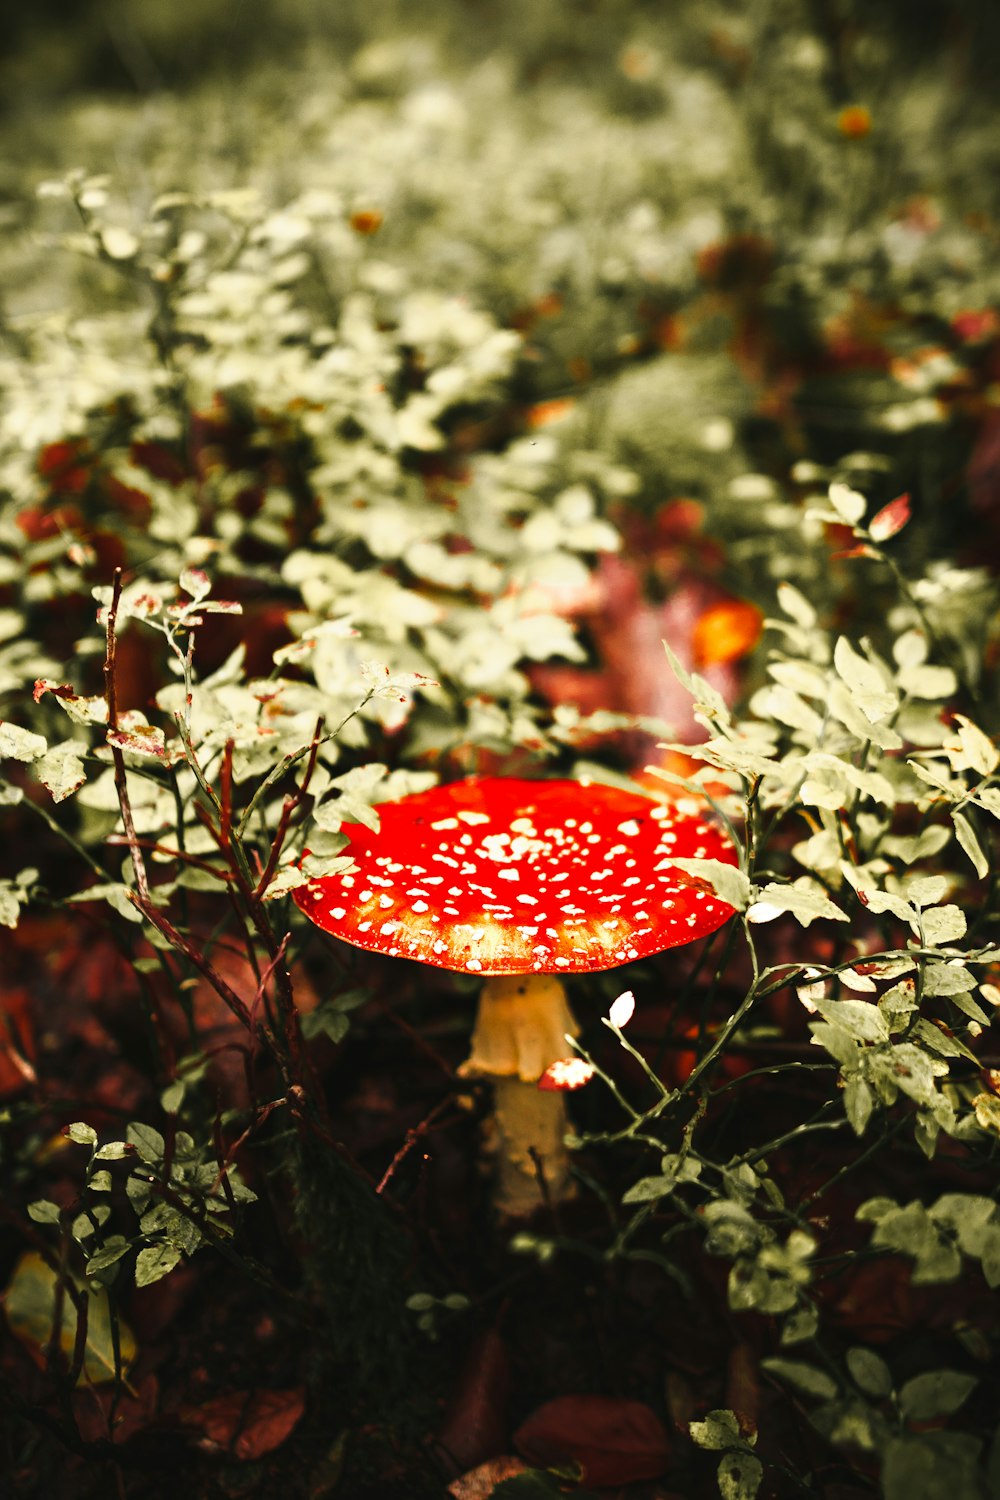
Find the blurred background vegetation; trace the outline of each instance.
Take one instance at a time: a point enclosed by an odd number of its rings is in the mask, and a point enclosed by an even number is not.
[[[640,475],[634,510],[648,518],[678,495],[706,504],[735,570],[788,571],[773,535],[782,522],[758,474],[798,501],[795,464],[834,465],[852,453],[864,456],[848,476],[882,502],[905,488],[915,494],[916,522],[904,545],[932,552],[993,548],[998,491],[1000,148],[997,109],[1000,9],[984,0],[670,0],[583,0],[547,5],[528,0],[347,0],[41,0],[0,19],[0,336],[16,357],[47,312],[123,306],[136,292],[109,267],[63,253],[74,223],[34,197],[40,179],[75,168],[107,175],[119,221],[132,233],[161,192],[254,188],[266,213],[332,192],[350,213],[370,216],[373,255],[416,286],[461,295],[526,340],[509,392],[519,414],[532,402],[571,400],[567,444],[597,448]],[[477,437],[490,448],[518,429],[518,414]],[[317,316],[316,278],[301,283]]]

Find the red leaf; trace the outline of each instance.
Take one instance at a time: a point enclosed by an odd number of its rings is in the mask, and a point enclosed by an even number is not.
[[[868,529],[870,534],[875,541],[882,542],[897,534],[909,521],[912,513],[909,494],[903,494],[881,508],[871,520]]]
[[[276,1448],[286,1440],[304,1414],[305,1396],[302,1387],[281,1391],[258,1390],[251,1397],[244,1416],[243,1429],[236,1439],[234,1450],[238,1458],[245,1461],[253,1460]]]
[[[51,692],[55,696],[62,699],[73,700],[77,696],[73,688],[67,684],[58,684],[51,680],[40,678],[35,681],[33,689],[33,698],[36,704],[47,693]]]
[[[14,986],[0,990],[0,1100],[18,1092],[37,1081],[33,1064],[36,1054],[33,1018],[34,1007],[31,992],[25,987]]]
[[[437,1442],[459,1470],[465,1470],[500,1453],[506,1445],[507,1431],[506,1408],[510,1385],[509,1359],[505,1342],[497,1329],[490,1329],[473,1343],[452,1393]]]
[[[760,1388],[757,1359],[750,1345],[741,1342],[735,1345],[730,1352],[727,1363],[726,1390],[725,1394],[727,1406],[735,1413],[741,1430],[747,1437],[757,1433],[760,1402]]]
[[[653,1411],[643,1403],[619,1398],[580,1395],[558,1398],[537,1409],[515,1433],[514,1444],[527,1461],[544,1466],[569,1459],[578,1462],[584,1470],[583,1482],[597,1486],[625,1484],[637,1480],[657,1478],[667,1470],[670,1457],[669,1437]]]
[[[866,544],[862,543],[850,548],[831,553],[831,560],[840,560],[864,557],[879,558],[878,552]]]
[[[109,1440],[113,1443],[122,1443],[151,1423],[156,1417],[159,1399],[159,1383],[155,1373],[149,1372],[139,1380],[134,1388],[127,1388],[117,1393],[112,1386],[101,1388],[90,1385],[75,1392],[73,1398],[74,1412],[80,1437],[88,1442],[97,1443]]]
[[[306,1404],[302,1387],[286,1390],[260,1390],[253,1392],[232,1392],[203,1403],[197,1407],[184,1407],[180,1414],[183,1421],[199,1429],[203,1435],[199,1445],[211,1451],[231,1450],[238,1459],[248,1461],[258,1458],[280,1446],[290,1434],[302,1416]]]

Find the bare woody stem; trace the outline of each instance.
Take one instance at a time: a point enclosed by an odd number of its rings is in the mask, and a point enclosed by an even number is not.
[[[266,865],[254,892],[255,899],[262,899],[277,867],[293,814],[303,801],[315,769],[319,747],[323,740],[324,718],[319,716],[309,749],[307,765],[301,782],[296,791],[285,798],[277,829],[273,838]]]
[[[141,844],[136,831],[129,795],[124,755],[120,747],[112,742],[110,746],[113,760],[115,783],[125,836],[136,881],[136,891],[131,895],[135,905],[157,930],[201,972],[232,1011],[249,1030],[252,1024],[249,1010],[240,998],[214,969],[209,960],[179,933],[152,901]],[[116,627],[122,589],[122,571],[119,567],[114,574],[111,600],[106,620],[106,655],[103,669],[108,716],[108,738],[119,728],[116,669]]]
[[[121,748],[111,741],[115,784],[124,828],[136,881],[137,893],[141,907],[150,903],[150,892],[144,860],[137,836],[128,791],[124,756]],[[122,571],[120,567],[114,571],[112,595],[106,622],[106,654],[103,669],[108,716],[108,728],[109,742],[119,726],[116,669],[116,625],[122,590]]]

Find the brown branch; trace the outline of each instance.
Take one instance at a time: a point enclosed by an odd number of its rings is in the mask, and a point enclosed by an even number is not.
[[[375,1194],[381,1195],[395,1174],[402,1162],[422,1136],[426,1134],[432,1123],[451,1102],[448,1098],[439,1102],[418,1125],[409,1129],[403,1143],[395,1154],[375,1188]]]
[[[251,1016],[255,1015],[258,1008],[264,1000],[266,987],[273,975],[277,966],[284,958],[291,935],[290,933],[286,933],[275,954],[261,974],[253,1002],[251,1006]]]
[[[300,801],[295,795],[289,795],[284,798],[278,826],[264,867],[257,884],[253,891],[253,896],[256,901],[260,901],[275,872],[292,814]]]
[[[277,867],[293,813],[302,804],[315,769],[319,747],[322,742],[325,719],[319,716],[309,750],[309,756],[302,780],[296,791],[285,797],[277,829],[273,838],[267,861],[254,892],[255,898],[260,901]]]
[[[123,825],[136,881],[137,893],[141,903],[150,904],[150,891],[145,867],[134,824],[128,791],[124,755],[119,745],[111,744],[115,783]],[[103,670],[108,717],[108,736],[118,729],[118,714],[116,668],[116,624],[122,589],[122,568],[114,570],[111,604],[108,609],[106,628],[106,655]]]
[[[129,895],[137,908],[161,933],[209,982],[230,1009],[248,1030],[253,1030],[253,1023],[250,1011],[244,1002],[213,967],[210,961],[173,927],[169,920],[152,902],[147,895],[144,901],[136,891]]]
[[[148,852],[159,854],[178,860],[191,867],[199,869],[225,883],[230,883],[233,879],[231,872],[222,870],[197,857],[182,850],[169,847],[153,840],[136,839],[138,847]],[[107,838],[106,843],[113,846],[122,845],[130,846],[127,835],[113,834]]]
[[[220,775],[220,840],[223,850],[228,851],[231,843],[233,764],[234,742],[232,737],[225,742]]]

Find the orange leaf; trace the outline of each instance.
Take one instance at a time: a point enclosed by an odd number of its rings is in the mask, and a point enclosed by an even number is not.
[[[563,420],[570,415],[576,404],[575,398],[566,397],[548,400],[537,403],[527,409],[525,416],[527,426],[531,429],[537,429]]]

